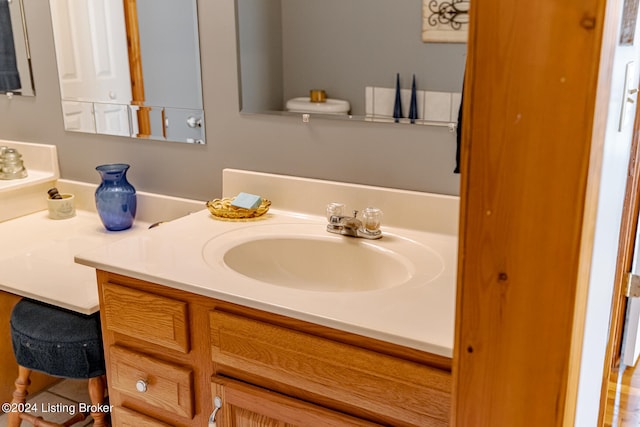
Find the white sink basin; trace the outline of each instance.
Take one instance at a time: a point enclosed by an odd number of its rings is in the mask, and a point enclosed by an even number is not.
[[[310,291],[351,292],[381,290],[415,282],[423,284],[434,279],[443,271],[444,263],[437,253],[414,241],[393,235],[385,235],[382,239],[374,241],[334,235],[326,232],[323,224],[280,224],[270,226],[260,225],[252,226],[228,233],[208,241],[203,250],[203,259],[210,266],[218,269],[221,265],[243,276],[268,284]]]
[[[411,277],[411,266],[394,254],[386,253],[373,246],[334,240],[283,238],[268,238],[243,243],[228,250],[224,256],[224,263],[235,271],[252,278],[276,285],[313,290],[349,291],[378,289],[396,286],[405,282]]]

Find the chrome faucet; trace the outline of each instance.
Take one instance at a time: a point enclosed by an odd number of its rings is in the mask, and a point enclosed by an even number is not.
[[[369,239],[378,239],[382,237],[382,234],[379,228],[372,229],[364,226],[362,221],[357,218],[358,210],[353,210],[353,216],[347,216],[339,214],[329,214],[328,217],[327,231],[333,233],[347,236],[364,238]]]

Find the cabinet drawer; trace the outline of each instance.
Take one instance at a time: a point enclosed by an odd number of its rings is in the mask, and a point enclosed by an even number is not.
[[[212,356],[217,373],[236,378],[305,398],[321,396],[322,405],[341,410],[345,408],[352,413],[370,415],[374,419],[397,426],[441,427],[448,424],[451,390],[451,376],[449,372],[286,328],[216,310],[210,313]]]
[[[106,328],[111,331],[119,333],[148,342],[156,344],[185,353],[189,352],[189,344],[187,310],[187,303],[110,283],[105,283],[102,290],[104,304],[102,308],[106,322]]]
[[[193,418],[193,373],[191,369],[174,365],[166,362],[157,360],[149,356],[125,349],[114,345],[109,352],[110,387],[117,392],[156,407],[164,409],[183,417]]]
[[[112,423],[113,427],[172,427],[169,425],[164,423],[123,407],[114,407],[112,414]]]

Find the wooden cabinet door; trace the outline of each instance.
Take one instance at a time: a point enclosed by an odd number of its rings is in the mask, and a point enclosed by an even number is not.
[[[335,427],[352,427],[356,426],[369,427],[380,425],[336,412],[271,391],[236,381],[220,377],[213,377],[212,388],[213,395],[221,398],[222,404],[215,417],[216,427],[301,427],[312,426]]]

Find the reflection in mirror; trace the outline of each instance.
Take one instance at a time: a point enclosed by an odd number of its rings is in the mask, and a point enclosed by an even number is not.
[[[410,123],[409,116],[413,76],[416,81],[417,123],[449,126],[456,122],[465,65],[466,43],[426,43],[422,41],[423,11],[421,0],[236,0],[241,90],[241,112],[246,113],[260,113],[297,114],[310,108],[309,113],[319,113],[326,117],[360,120],[394,122],[393,114],[396,95],[396,76],[400,77],[400,93],[403,122]],[[327,100],[323,103],[310,102],[313,89],[325,90]],[[340,101],[345,101],[349,111],[340,110]]]
[[[0,93],[5,93],[9,96],[18,95],[30,96],[34,95],[29,48],[26,27],[26,22],[24,18],[24,9],[22,0],[0,0]]]
[[[196,0],[50,0],[65,130],[200,144],[205,144]]]

